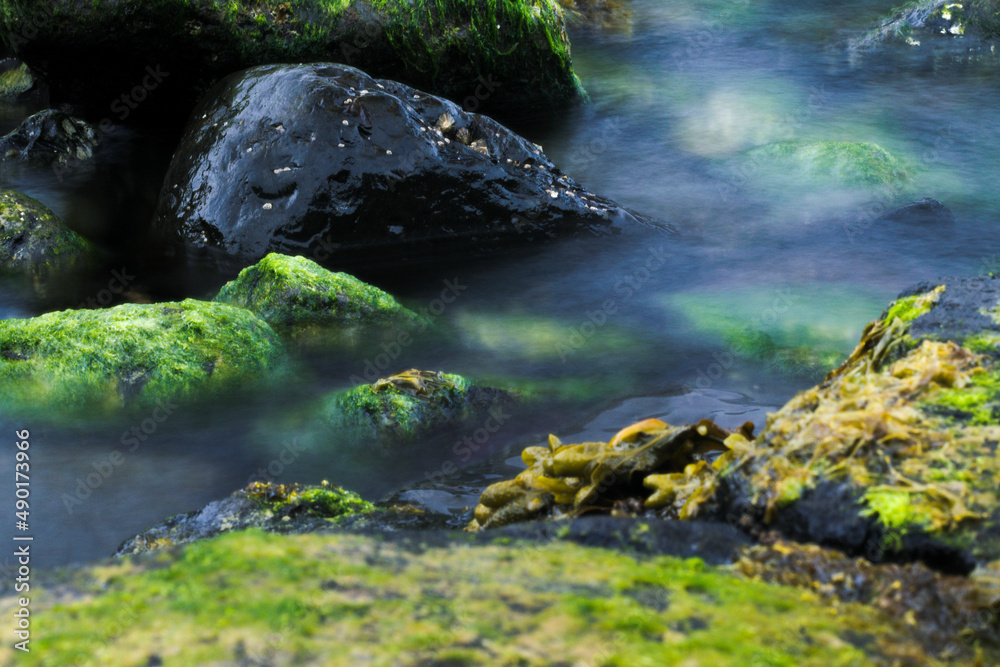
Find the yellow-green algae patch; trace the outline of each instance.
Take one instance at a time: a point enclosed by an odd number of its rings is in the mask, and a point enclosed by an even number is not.
[[[924,294],[914,295],[898,299],[889,307],[884,320],[890,322],[897,319],[903,322],[909,322],[930,311],[946,288],[943,284]]]
[[[285,376],[289,366],[281,341],[268,325],[248,311],[223,304],[188,300],[182,302],[153,304],[126,304],[107,309],[60,311],[32,318],[0,320],[0,383],[4,387],[0,405],[21,411],[51,416],[56,407],[60,414],[90,415],[111,413],[123,408],[171,410],[171,402],[222,396],[245,388],[267,384]]]
[[[624,553],[563,543],[494,545],[456,544],[409,549],[378,538],[349,535],[277,536],[246,530],[152,556],[67,572],[32,587],[33,638],[30,653],[16,655],[20,665],[106,664],[111,665],[288,664],[360,665],[629,665],[795,666],[932,665],[937,663],[920,648],[912,628],[873,607],[847,603],[832,608],[815,593],[741,578],[698,561],[658,556],[639,560]],[[10,641],[2,643],[0,658],[5,664],[15,659]],[[9,617],[15,599],[0,598],[0,612]]]

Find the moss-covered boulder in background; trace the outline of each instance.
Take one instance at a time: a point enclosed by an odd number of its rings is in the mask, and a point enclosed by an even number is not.
[[[778,170],[790,177],[797,178],[805,176],[811,179],[823,179],[835,184],[847,186],[859,186],[875,189],[883,188],[897,189],[909,183],[910,178],[900,160],[878,145],[870,142],[821,142],[815,143],[779,142],[752,149],[745,154],[745,159],[755,164]]]
[[[123,408],[150,409],[211,396],[219,396],[276,379],[287,369],[287,361],[281,341],[271,328],[249,311],[222,304],[189,300],[177,303],[127,304],[100,310],[66,310],[28,319],[0,320],[0,403],[4,409],[53,417],[72,413],[89,415],[112,412]]]
[[[271,63],[334,61],[356,66],[375,76],[387,76],[452,99],[468,108],[508,119],[531,115],[581,99],[582,90],[573,70],[561,10],[554,0],[387,0],[268,0],[256,3],[221,3],[210,0],[149,0],[139,3],[100,0],[83,5],[71,0],[4,0],[0,2],[0,37],[49,84],[54,100],[88,105],[104,114],[109,110],[119,120],[131,122],[152,115],[174,124],[182,122],[198,97],[223,76],[252,66]]]
[[[173,516],[151,528],[126,540],[115,554],[121,556],[146,552],[210,538],[220,533],[253,528],[284,534],[314,532],[333,526],[345,518],[374,511],[375,507],[353,492],[324,483],[314,486],[253,482],[222,500],[211,503],[199,510]]]
[[[42,276],[51,275],[65,270],[83,266],[94,256],[95,249],[90,243],[70,229],[48,208],[33,198],[14,191],[0,189],[0,273],[25,273]]]
[[[515,395],[501,389],[479,386],[458,375],[412,369],[402,373],[342,392],[336,393],[325,399],[320,410],[320,419],[333,429],[355,434],[361,443],[375,441],[388,451],[394,446],[448,427],[453,427],[478,416],[493,416],[502,424],[504,419],[502,410],[518,401]]]
[[[35,82],[27,66],[23,63],[0,58],[0,101],[15,100],[33,87]]]
[[[30,612],[42,623],[28,653],[16,653],[18,665],[123,664],[200,665],[204,664],[445,665],[711,665],[715,666],[784,665],[811,667],[933,664],[948,648],[932,642],[910,616],[851,601],[831,605],[822,592],[754,581],[695,559],[641,555],[556,541],[474,544],[356,535],[271,535],[254,530],[227,534],[180,549],[73,570],[44,581],[33,571]],[[976,663],[973,649],[961,644],[949,664],[994,664],[997,654],[988,646]],[[9,617],[17,606],[16,597],[0,598],[0,612]],[[0,644],[0,663],[15,660],[11,641]]]
[[[401,306],[392,296],[345,273],[335,273],[328,271],[309,259],[271,253],[255,265],[244,269],[236,279],[223,286],[214,301],[248,309],[263,319],[286,340],[315,344],[352,343],[381,329],[390,329],[394,340],[401,331],[424,330],[429,325],[425,319]]]

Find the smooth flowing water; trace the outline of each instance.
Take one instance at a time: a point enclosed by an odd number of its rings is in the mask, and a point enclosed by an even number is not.
[[[108,555],[125,538],[172,514],[196,509],[256,479],[314,483],[326,478],[374,499],[411,483],[444,477],[445,464],[477,464],[477,473],[448,476],[447,483],[481,486],[484,474],[510,475],[509,460],[524,446],[552,431],[567,440],[604,439],[635,420],[655,416],[675,424],[708,417],[731,429],[748,420],[763,427],[765,415],[823,376],[822,365],[848,353],[863,329],[901,289],[922,280],[994,270],[1000,263],[994,238],[1000,204],[996,186],[1000,132],[1000,61],[988,52],[969,55],[953,44],[938,50],[855,56],[842,46],[842,39],[869,26],[893,3],[831,2],[770,3],[633,0],[631,28],[606,32],[573,29],[575,65],[592,103],[557,121],[521,129],[567,173],[594,191],[675,226],[677,237],[650,230],[611,241],[563,243],[473,266],[459,260],[415,273],[374,266],[365,278],[460,333],[453,337],[397,350],[367,350],[350,357],[306,357],[297,384],[247,405],[179,406],[162,422],[141,415],[98,426],[27,423],[17,415],[0,415],[0,432],[13,441],[14,429],[31,429],[36,563],[55,564]],[[41,199],[74,227],[117,252],[120,260],[81,285],[41,296],[10,284],[0,291],[0,317],[23,317],[100,298],[117,269],[135,276],[122,299],[207,298],[230,276],[153,269],[135,264],[129,251],[148,221],[172,147],[168,138],[123,130],[108,139],[95,164],[58,179],[50,172],[10,171],[3,184]],[[544,409],[515,410],[476,452],[455,446],[464,434],[452,433],[395,456],[325,440],[299,418],[323,395],[374,369],[383,375],[411,367],[442,370],[531,388],[544,398]],[[751,148],[777,142],[874,142],[902,160],[911,180],[897,189],[862,187],[746,158]],[[935,197],[953,210],[955,223],[924,225],[877,223],[878,212],[923,197]],[[0,106],[0,131],[6,132],[33,109]],[[12,471],[13,447],[1,447],[0,466]],[[750,355],[739,336],[768,341]],[[437,300],[450,288],[449,304]]]

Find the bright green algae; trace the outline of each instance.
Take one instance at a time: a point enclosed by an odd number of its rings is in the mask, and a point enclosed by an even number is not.
[[[377,538],[343,534],[275,536],[252,530],[226,535],[158,555],[64,573],[61,585],[32,586],[34,630],[32,652],[17,657],[23,665],[111,664],[120,665],[256,664],[397,665],[733,665],[833,666],[889,664],[892,655],[924,656],[900,620],[891,619],[872,608],[849,603],[833,607],[814,593],[743,579],[697,560],[657,557],[639,559],[620,552],[559,542],[405,547]],[[7,641],[0,649],[0,659],[9,660],[13,650]],[[0,603],[6,615],[15,600],[5,597]]]
[[[248,309],[263,319],[286,339],[316,342],[349,342],[376,328],[424,329],[428,326],[426,320],[401,306],[392,296],[345,273],[330,272],[309,259],[271,253],[253,266],[243,269],[237,278],[223,286],[214,301]]]
[[[229,392],[274,380],[288,368],[283,346],[271,327],[248,311],[223,304],[187,300],[178,303],[126,304],[102,310],[66,310],[28,319],[0,320],[0,382],[5,387],[1,403],[7,408],[50,415],[56,410],[79,414],[109,413],[123,408],[151,409],[166,401],[186,401]]]

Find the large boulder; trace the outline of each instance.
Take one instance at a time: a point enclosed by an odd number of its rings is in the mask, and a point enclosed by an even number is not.
[[[223,286],[214,301],[248,309],[267,322],[286,340],[308,345],[351,344],[385,332],[394,340],[404,333],[426,329],[430,325],[427,320],[400,305],[392,296],[347,274],[327,271],[309,259],[271,253],[256,264],[243,270],[236,279]]]
[[[95,248],[86,240],[67,227],[51,210],[33,198],[14,191],[0,189],[0,273],[25,273],[38,276],[49,276],[84,265],[95,255]]]
[[[93,113],[128,122],[152,115],[178,124],[203,92],[221,77],[245,68],[266,63],[329,60],[355,65],[380,76],[389,76],[504,117],[519,117],[557,108],[582,97],[582,90],[573,70],[561,10],[553,0],[498,2],[491,0],[444,0],[436,2],[353,0],[326,3],[307,0],[220,3],[209,0],[149,0],[141,3],[103,0],[83,4],[70,0],[3,0],[0,4],[0,35],[21,58],[50,85],[55,100],[91,106]]]
[[[609,234],[638,218],[613,202],[589,193],[555,168],[539,148],[488,117],[466,113],[455,104],[392,81],[375,79],[354,68],[331,64],[261,66],[227,78],[197,107],[167,174],[157,212],[157,228],[165,238],[223,250],[247,263],[256,262],[271,251],[360,264],[397,256],[493,251],[500,242],[528,242],[569,234]]]
[[[100,310],[72,310],[50,313],[30,319],[0,320],[0,381],[5,389],[0,397],[0,406],[7,409],[51,415],[55,407],[62,414],[108,414],[122,409],[171,411],[180,402],[229,393],[250,385],[259,385],[278,379],[287,369],[287,360],[280,339],[266,323],[246,310],[222,304],[189,300],[177,303],[127,304]]]

